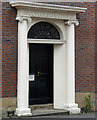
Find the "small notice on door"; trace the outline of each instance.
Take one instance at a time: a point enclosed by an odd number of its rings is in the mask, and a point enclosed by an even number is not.
[[[29,75],[29,81],[35,81],[35,75]]]

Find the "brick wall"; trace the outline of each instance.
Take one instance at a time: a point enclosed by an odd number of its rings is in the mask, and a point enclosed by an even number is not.
[[[16,95],[16,89],[17,73],[17,21],[15,20],[16,14],[16,9],[11,7],[9,3],[5,2],[2,2],[2,80],[3,78],[2,85],[3,90],[2,92],[2,96],[5,97],[15,97]]]
[[[77,28],[76,26],[76,91],[85,92],[90,91],[94,92],[95,90],[95,39],[96,41],[95,36],[95,3],[90,3],[88,2],[82,5],[81,3],[82,8],[83,7],[86,7],[87,9],[88,10],[84,13],[82,13],[77,16],[80,22],[80,24]]]
[[[79,92],[87,92],[91,91],[94,92],[95,90],[95,13],[95,3],[92,3],[89,2],[85,3],[59,3],[62,4],[71,6],[75,6],[84,7],[88,8],[86,12],[78,14],[77,17],[79,20],[80,24],[77,28],[76,26],[76,47],[75,45],[76,51],[76,91]],[[9,4],[4,2],[2,5],[3,6],[2,15],[3,20],[2,27],[2,32],[3,38],[2,36],[2,41],[3,53],[2,51],[3,61],[3,83],[2,88],[3,86],[3,97],[15,97],[16,95],[16,90],[17,72],[17,21],[15,21],[16,13],[16,9],[11,7]]]

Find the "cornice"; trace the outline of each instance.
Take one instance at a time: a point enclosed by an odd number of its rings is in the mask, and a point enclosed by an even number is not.
[[[73,12],[75,13],[84,12],[88,9],[87,8],[77,7],[70,6],[56,5],[52,4],[38,3],[31,2],[21,1],[12,1],[14,2],[10,2],[10,3],[12,6],[18,8],[16,9],[25,7],[30,8],[35,8],[39,9],[37,8],[42,9],[47,9],[56,11],[60,11]]]

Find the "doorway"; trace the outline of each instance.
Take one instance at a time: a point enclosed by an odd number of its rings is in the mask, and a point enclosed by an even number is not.
[[[53,45],[51,44],[29,44],[29,76],[32,76],[33,77],[31,81],[29,81],[29,105],[38,104],[42,104],[53,103]]]

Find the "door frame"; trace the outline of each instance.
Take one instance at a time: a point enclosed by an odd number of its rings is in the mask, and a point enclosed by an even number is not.
[[[66,100],[65,98],[66,94],[64,94],[65,90],[65,86],[66,88],[65,84],[66,80],[65,82],[66,78],[66,58],[65,60],[66,52],[66,44],[53,44],[53,101],[54,109],[64,109],[64,103]],[[29,44],[28,46],[28,54],[29,52]],[[28,56],[28,60],[29,62],[29,58]],[[51,44],[50,42],[49,44]],[[61,69],[61,73],[60,71]],[[45,42],[45,39],[44,40]],[[40,42],[41,44],[41,41]],[[37,45],[37,42],[36,43]],[[28,67],[29,69],[29,66]],[[60,80],[62,81],[59,81]],[[29,86],[28,87],[29,89]]]
[[[66,27],[64,24],[63,26],[64,22],[65,21],[59,20],[47,19],[43,18],[45,19],[37,18],[33,18],[33,21],[29,22],[28,21],[27,33],[28,33],[30,28],[35,24],[42,21],[47,22],[51,24],[55,27],[56,27],[59,32],[60,36],[60,39],[59,40],[51,39],[52,40],[48,39],[42,39],[44,40],[38,39],[27,39],[27,43],[30,44],[30,43],[34,43],[39,44],[37,43],[44,44],[53,44],[53,101],[54,109],[64,109],[64,102],[66,101],[65,97],[66,99],[66,94],[64,93],[65,89],[66,75],[65,76],[66,72],[66,57],[65,59],[66,53]],[[28,54],[29,52],[29,47],[28,49]],[[61,79],[61,81],[58,80]],[[61,73],[60,71],[61,68]],[[60,84],[60,88],[59,86]],[[61,89],[58,89],[59,88]]]

